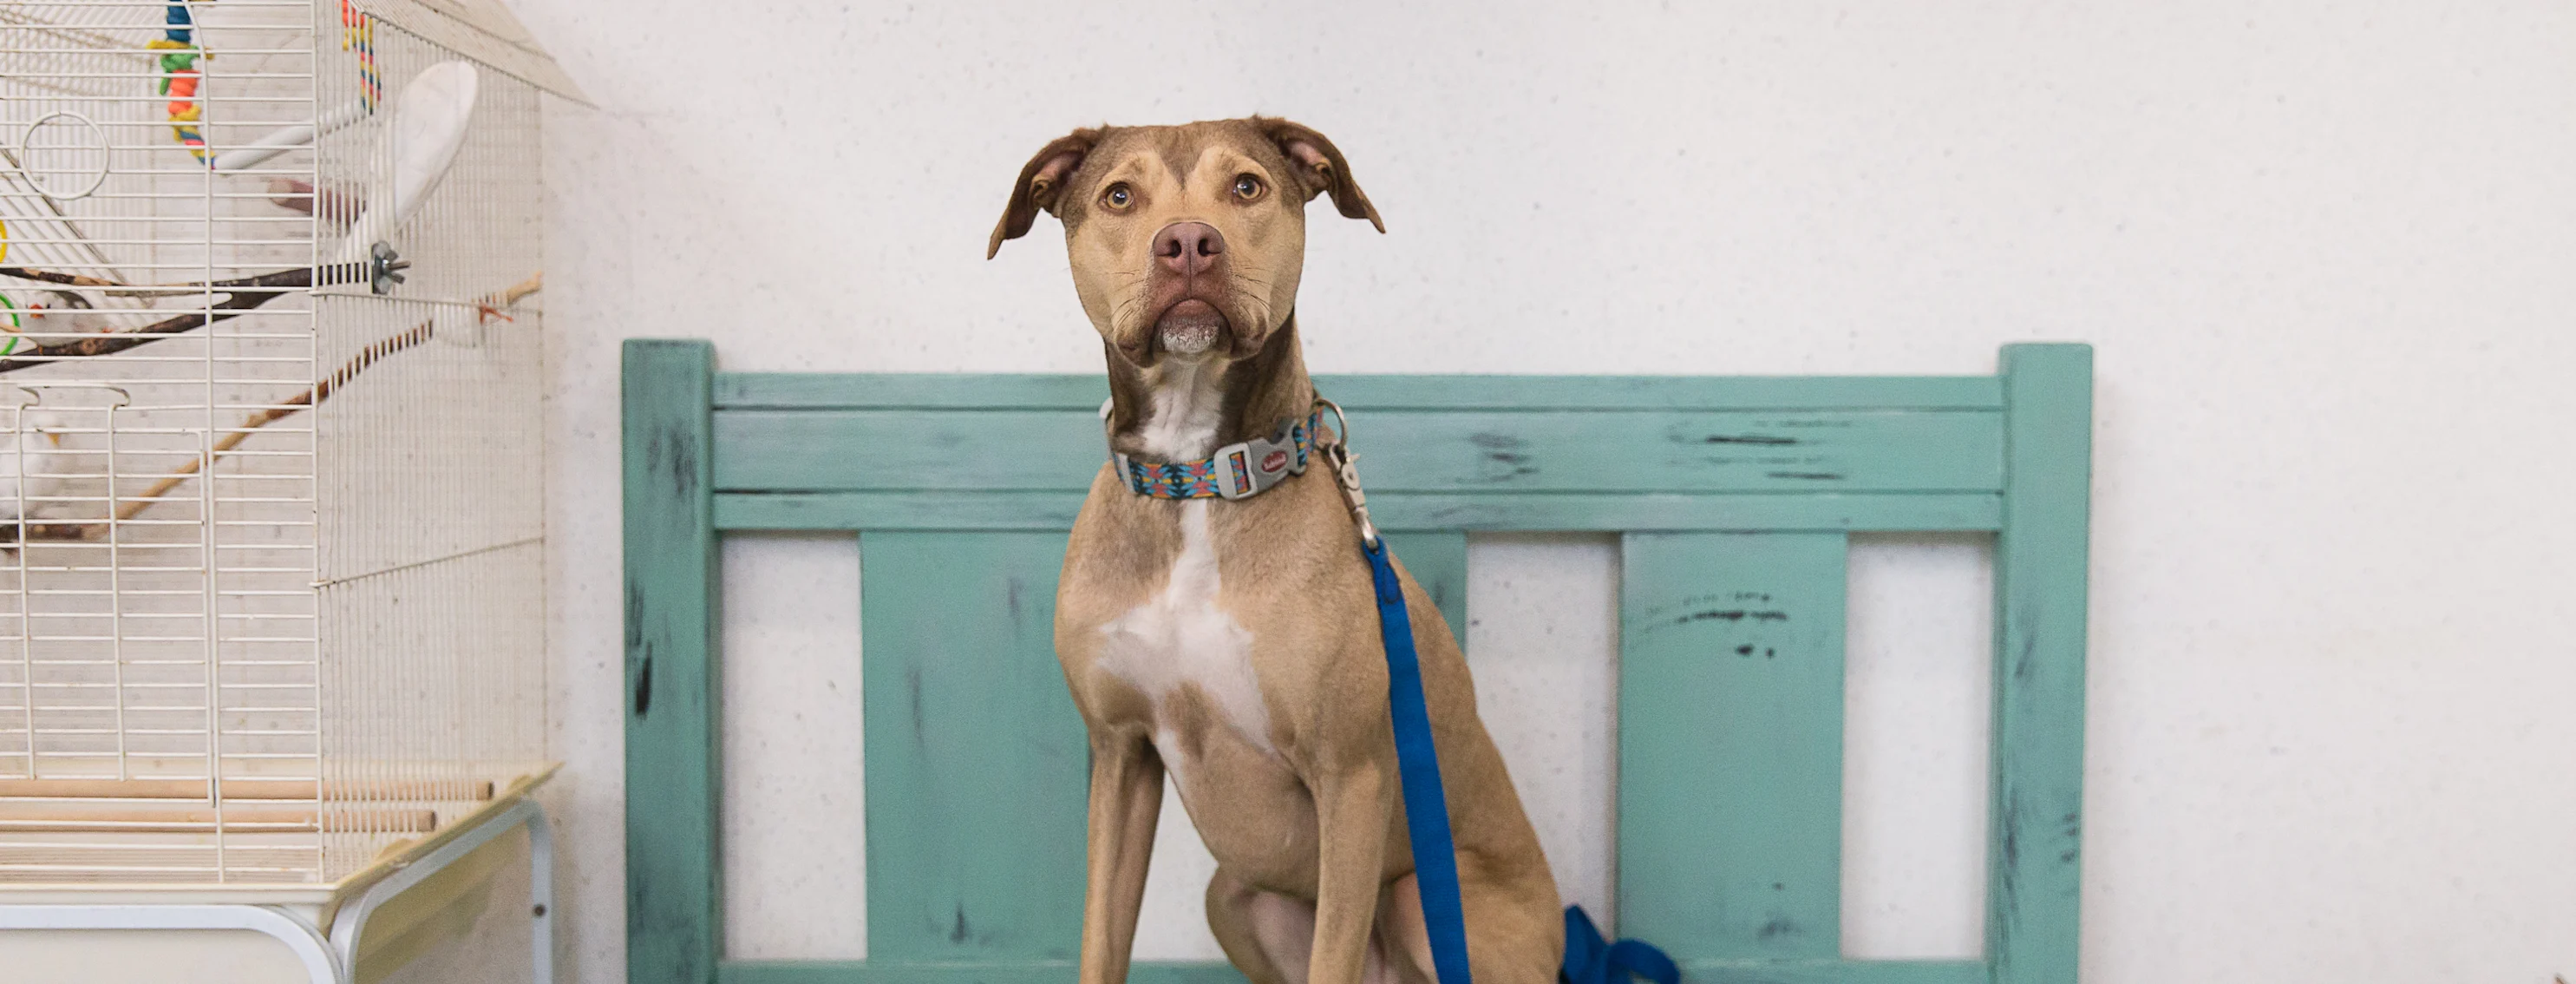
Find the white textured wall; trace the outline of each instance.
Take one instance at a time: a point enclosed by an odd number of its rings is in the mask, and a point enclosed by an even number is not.
[[[552,557],[568,981],[622,981],[616,343],[627,335],[710,335],[731,369],[1092,372],[1099,352],[1072,299],[1051,221],[988,264],[980,250],[1017,166],[1040,142],[1078,124],[1284,113],[1336,138],[1391,232],[1318,216],[1301,309],[1320,372],[1983,373],[2007,340],[2084,339],[2100,346],[2084,968],[2091,982],[2539,980],[2576,969],[2576,532],[2569,434],[2576,409],[2576,8],[2564,3],[2329,2],[1501,4],[936,4],[515,0],[529,26],[603,105],[549,111]],[[1860,879],[1862,952],[1940,951],[1959,940],[1958,887],[1974,685],[1942,656],[1973,640],[1975,544],[1907,541],[1873,550],[1855,571],[1883,618],[1859,627],[1855,783],[1886,793],[1846,836],[1883,874]],[[730,754],[766,769],[776,813],[737,856],[780,881],[735,888],[769,915],[734,936],[748,952],[855,952],[856,928],[783,910],[787,898],[855,912],[855,876],[792,878],[795,853],[845,863],[853,805],[845,613],[857,572],[828,540],[735,547],[729,570],[786,565],[752,583],[823,598],[770,597],[731,630],[765,665],[740,686],[806,691]],[[1563,871],[1604,860],[1602,787],[1581,777],[1607,723],[1602,680],[1545,659],[1606,648],[1611,547],[1586,539],[1510,538],[1478,544],[1476,600],[1533,597],[1512,633],[1470,629],[1496,702],[1571,688],[1580,711],[1506,738]],[[1201,946],[1178,914],[1148,933],[1158,953]],[[1603,876],[1576,872],[1568,887],[1597,898]]]

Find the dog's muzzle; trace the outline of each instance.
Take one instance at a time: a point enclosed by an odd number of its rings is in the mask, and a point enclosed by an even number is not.
[[[1181,355],[1197,355],[1214,348],[1229,326],[1227,319],[1212,303],[1196,298],[1187,298],[1173,305],[1157,320],[1156,329],[1160,344],[1166,352]]]

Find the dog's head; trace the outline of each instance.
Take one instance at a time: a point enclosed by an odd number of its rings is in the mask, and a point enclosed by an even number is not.
[[[1171,126],[1083,128],[1046,145],[1024,165],[1003,216],[991,236],[987,258],[1030,229],[1040,209],[1058,217],[1064,227],[1075,285],[1083,307],[1113,352],[1141,368],[1168,357],[1241,359],[1256,354],[1292,313],[1302,268],[1305,203],[1328,193],[1340,214],[1384,227],[1338,149],[1320,133],[1289,121],[1254,117]]]

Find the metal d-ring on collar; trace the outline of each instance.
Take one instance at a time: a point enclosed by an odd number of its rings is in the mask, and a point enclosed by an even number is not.
[[[1337,483],[1355,520],[1362,545],[1373,550],[1381,544],[1379,534],[1370,517],[1366,503],[1366,497],[1355,467],[1356,454],[1349,450],[1350,431],[1345,414],[1336,403],[1318,396],[1312,405],[1319,410],[1329,410],[1335,418],[1332,440],[1326,445],[1318,434],[1319,449],[1333,472]]]

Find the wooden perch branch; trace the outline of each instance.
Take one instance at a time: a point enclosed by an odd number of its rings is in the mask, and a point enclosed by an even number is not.
[[[81,275],[43,271],[17,267],[0,267],[0,275],[61,285],[79,287],[131,289],[129,286],[115,281]]]
[[[99,278],[16,267],[0,267],[0,276],[78,287],[114,289],[200,289],[227,294],[226,298],[199,312],[186,313],[132,329],[106,334],[85,334],[47,342],[43,336],[29,335],[39,343],[28,353],[0,359],[0,374],[72,358],[102,356],[119,352],[240,315],[285,294],[310,287],[362,281],[368,276],[367,263],[344,263],[315,268],[300,268],[232,280],[139,288]]]
[[[12,266],[0,266],[0,276],[4,276],[66,286],[100,289],[146,291],[193,291],[197,290],[236,291],[269,289],[280,292],[312,286],[360,282],[368,277],[367,263],[352,262],[319,267],[320,277],[314,277],[316,268],[298,268],[234,279],[160,284],[134,285],[108,279]]]
[[[237,448],[257,429],[322,402],[378,361],[434,338],[433,320],[427,320],[368,346],[304,392],[249,415],[238,427],[231,429],[215,442],[209,454],[187,461],[139,495],[118,504],[113,512],[117,521],[130,520],[191,477]],[[105,533],[109,523],[26,523],[26,540],[92,540]],[[484,300],[482,317],[493,316],[542,288],[542,272]],[[0,545],[16,539],[16,528],[0,526]]]
[[[192,459],[158,481],[140,496],[120,504],[115,517],[121,521],[131,519],[200,470],[200,464],[210,458],[217,461],[242,443],[257,429],[326,399],[336,389],[380,359],[427,341],[433,334],[431,322],[425,322],[368,346],[331,375],[303,393],[252,414],[240,425],[215,442],[208,458]]]

